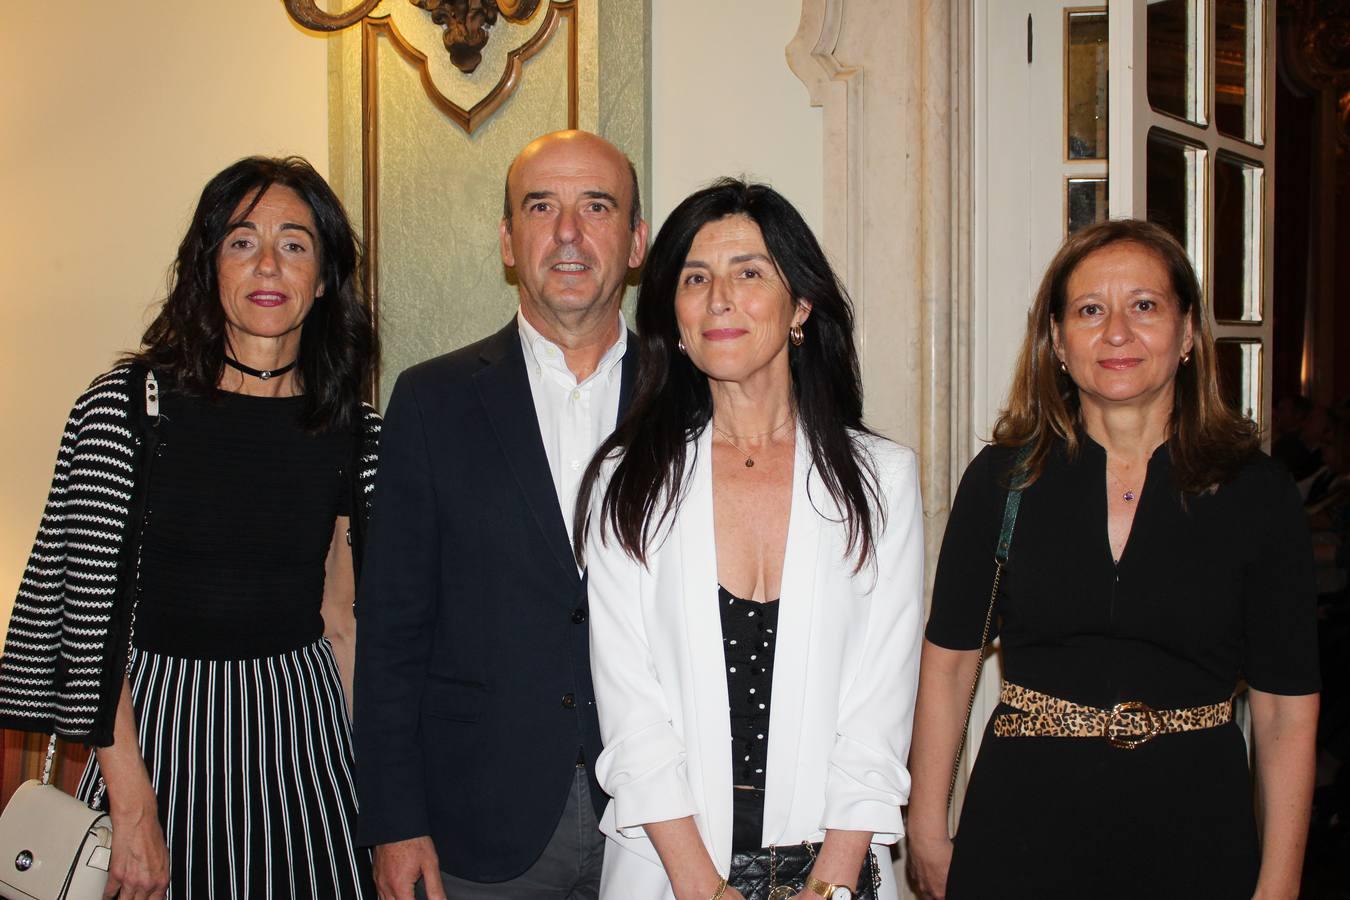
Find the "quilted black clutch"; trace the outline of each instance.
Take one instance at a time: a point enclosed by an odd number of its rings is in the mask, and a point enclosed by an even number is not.
[[[733,853],[728,879],[728,885],[735,888],[748,900],[789,900],[802,890],[812,867],[820,844],[804,843],[772,847],[749,851],[738,851]],[[870,848],[857,880],[856,900],[877,900],[880,884],[880,872],[875,855]]]

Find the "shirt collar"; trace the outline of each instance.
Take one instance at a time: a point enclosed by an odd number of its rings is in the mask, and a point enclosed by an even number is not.
[[[537,373],[547,370],[562,375],[575,383],[575,377],[567,366],[562,349],[538,332],[527,320],[518,307],[517,320],[520,338],[527,366]],[[583,382],[576,383],[578,387],[589,384],[597,378],[610,376],[626,353],[628,332],[622,310],[618,315],[618,338],[602,357],[595,371]]]

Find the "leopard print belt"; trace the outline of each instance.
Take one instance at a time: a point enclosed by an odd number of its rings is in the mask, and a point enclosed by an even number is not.
[[[1005,682],[1000,693],[1000,702],[1019,710],[1012,713],[1001,713],[994,718],[994,734],[999,737],[1103,737],[1116,748],[1134,749],[1159,735],[1212,728],[1232,720],[1232,699],[1209,705],[1178,709],[1156,710],[1139,701],[1125,701],[1108,709],[1079,704],[1013,684]]]

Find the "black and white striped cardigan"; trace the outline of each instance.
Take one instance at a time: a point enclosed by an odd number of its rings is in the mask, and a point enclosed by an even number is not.
[[[124,364],[95,379],[75,404],[62,435],[52,485],[33,548],[20,585],[0,662],[0,727],[56,733],[65,738],[101,746],[111,745],[113,722],[125,665],[147,470],[157,438],[158,409],[144,399],[154,383],[142,368]],[[381,419],[371,407],[364,405],[353,467],[352,549],[357,566],[372,505]]]

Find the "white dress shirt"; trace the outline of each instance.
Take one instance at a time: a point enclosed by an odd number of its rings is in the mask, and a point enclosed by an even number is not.
[[[541,335],[518,310],[517,321],[536,415],[553,482],[570,539],[573,528],[573,514],[581,479],[590,460],[605,438],[611,434],[617,423],[623,358],[627,347],[627,327],[621,312],[618,317],[618,338],[605,353],[593,373],[579,383],[567,365],[562,349]]]

